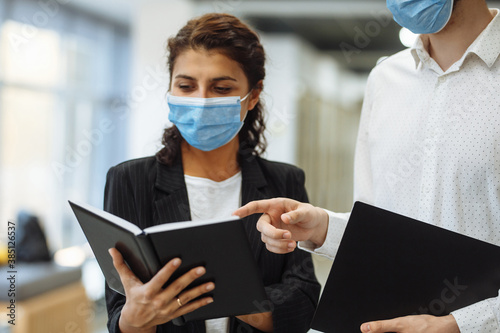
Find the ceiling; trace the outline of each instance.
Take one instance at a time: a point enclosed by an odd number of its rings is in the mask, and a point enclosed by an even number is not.
[[[363,72],[369,71],[376,63],[379,58],[392,54],[404,48],[399,39],[400,27],[392,20],[392,16],[387,9],[385,0],[190,0],[197,6],[197,12],[228,12],[243,18],[259,31],[273,33],[293,33],[303,38],[319,50],[329,53],[338,60],[340,64],[354,71]],[[153,0],[71,0],[74,6],[106,16],[125,24],[130,24],[134,11],[139,3]],[[500,3],[496,1],[487,1],[490,7],[499,8]],[[173,1],[171,0],[154,0],[158,1]]]
[[[218,7],[223,10],[227,10],[245,19],[259,31],[274,33],[292,33],[301,37],[319,50],[329,53],[343,66],[353,71],[362,72],[369,71],[381,57],[392,54],[404,48],[399,39],[399,32],[401,28],[392,19],[391,13],[387,10],[385,0],[251,0],[247,1],[239,0],[218,1]],[[194,0],[201,7],[200,11],[207,12],[212,9],[218,9],[213,0]]]
[[[124,25],[130,25],[132,20],[132,15],[136,7],[140,2],[140,0],[71,0],[67,2],[68,6],[90,12],[95,15],[110,19]]]
[[[400,27],[392,21],[383,27],[375,20],[366,18],[356,18],[352,19],[338,18],[266,18],[251,16],[247,18],[259,31],[293,33],[305,39],[319,50],[324,51],[332,55],[343,65],[354,71],[369,71],[380,57],[392,54],[404,48],[399,39]]]

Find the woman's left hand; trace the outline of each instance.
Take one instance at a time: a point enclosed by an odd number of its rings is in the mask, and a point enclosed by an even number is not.
[[[365,323],[361,325],[361,332],[366,333],[381,333],[385,332],[408,333],[460,333],[459,328],[453,316],[451,315],[439,317],[428,315],[416,315],[412,316],[401,317],[389,320],[377,321]]]

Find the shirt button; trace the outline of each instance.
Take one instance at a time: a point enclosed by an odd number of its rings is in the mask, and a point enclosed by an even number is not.
[[[447,79],[446,76],[443,76],[439,77],[438,81],[440,82],[438,83],[445,83]]]

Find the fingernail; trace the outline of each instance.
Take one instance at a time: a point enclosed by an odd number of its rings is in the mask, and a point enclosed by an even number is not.
[[[369,332],[370,330],[370,326],[368,323],[365,327],[365,331]]]
[[[291,237],[291,233],[287,232],[286,231],[283,235],[283,238],[286,239],[290,239]]]
[[[290,249],[294,249],[295,247],[295,243],[294,242],[290,242],[289,244],[288,242],[288,248]]]
[[[211,298],[207,300],[207,304],[213,303],[213,299]]]
[[[208,291],[213,290],[215,286],[213,285],[215,284],[209,284],[206,286],[206,290]]]
[[[199,267],[196,271],[197,276],[198,275],[200,275],[204,274],[205,270],[203,267]]]
[[[176,267],[180,265],[181,261],[179,258],[175,258],[174,260],[173,258],[172,264],[175,268]]]

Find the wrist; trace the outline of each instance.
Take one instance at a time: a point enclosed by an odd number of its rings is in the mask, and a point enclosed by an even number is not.
[[[156,331],[156,326],[144,328],[145,327],[138,327],[126,322],[127,321],[123,319],[123,316],[120,316],[118,324],[119,328],[119,331],[122,333],[151,333],[155,333]]]
[[[443,317],[442,318],[444,322],[444,332],[453,333],[460,333],[460,330],[456,321],[452,314],[448,315]]]
[[[318,207],[315,207],[315,208],[317,212],[317,217],[318,224],[314,227],[312,235],[310,239],[310,241],[314,243],[316,247],[320,247],[324,244],[328,230],[329,219],[329,215],[328,214],[325,210]]]

